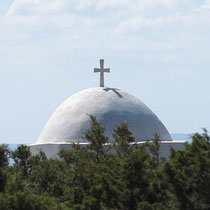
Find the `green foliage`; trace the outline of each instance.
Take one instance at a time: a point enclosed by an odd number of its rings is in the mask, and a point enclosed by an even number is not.
[[[0,210],[9,210],[13,209],[18,210],[46,210],[51,209],[49,210],[67,209],[67,207],[65,207],[65,204],[59,203],[58,204],[58,199],[43,195],[37,195],[30,192],[29,190],[25,189],[23,190],[25,191],[18,191],[14,194],[0,194]]]
[[[160,152],[160,137],[158,133],[155,133],[154,136],[153,140],[152,138],[151,141],[147,141],[147,143],[146,143],[148,148],[149,148],[150,153],[158,165],[163,164],[165,162],[165,158],[163,157],[162,156]]]
[[[95,154],[95,158],[97,162],[98,162],[100,158],[105,156],[107,152],[107,151],[103,145],[108,143],[108,137],[104,135],[105,129],[105,127],[102,127],[97,121],[95,116],[91,115],[89,115],[90,117],[90,129],[88,129],[83,138],[85,140],[89,142],[90,144],[88,147],[88,149],[93,151]]]
[[[179,208],[184,209],[193,209],[197,206],[202,206],[202,204],[208,204],[210,196],[210,146],[209,137],[206,131],[204,129],[204,133],[201,135],[197,133],[192,136],[192,143],[185,145],[185,151],[176,151],[172,148],[170,160],[165,164],[165,172],[171,185],[174,194],[178,202]]]
[[[8,146],[3,144],[3,145],[0,146],[0,194],[3,190],[4,192],[4,188],[6,184],[7,176],[7,170],[9,162],[9,158],[10,150],[9,151]]]
[[[10,151],[8,148],[8,145],[3,145],[5,144],[1,145],[0,146],[0,168],[4,168],[4,167],[8,166],[9,161],[9,157]]]
[[[31,191],[31,188],[30,184],[23,174],[21,170],[19,171],[8,175],[8,178],[7,183],[5,188],[5,192],[0,194],[0,210],[8,210],[12,209],[23,210],[33,209],[35,210],[56,209],[62,209],[65,207],[65,203],[59,203],[57,199],[49,196],[45,193],[40,194],[36,194]]]
[[[131,132],[129,131],[128,126],[124,121],[121,125],[117,126],[114,130],[113,137],[115,140],[115,142],[113,144],[114,148],[118,155],[118,156],[122,158],[128,156],[132,150],[134,145],[130,144],[134,142],[134,137],[133,137]]]
[[[16,150],[12,152],[12,157],[15,163],[15,165],[18,169],[22,169],[22,171],[24,176],[28,176],[30,174],[31,170],[31,165],[30,161],[31,153],[29,147],[28,147],[25,145],[20,145]]]
[[[169,160],[163,160],[160,151],[160,144],[159,136],[155,135],[153,140],[143,144],[136,144],[127,124],[125,122],[114,129],[113,137],[115,141],[108,144],[108,139],[104,134],[105,128],[100,125],[94,116],[90,115],[91,126],[84,136],[84,139],[91,143],[87,146],[78,144],[74,144],[70,150],[63,150],[59,152],[59,159],[48,159],[42,151],[38,155],[32,156],[28,147],[24,145],[19,146],[12,154],[15,163],[9,166],[8,159],[11,153],[5,145],[0,146],[0,210],[14,209],[15,210],[33,209],[40,210],[44,209],[113,210],[147,210],[184,209],[189,210],[204,206],[209,203],[210,193],[210,138],[206,130],[201,134],[196,133],[192,138],[192,144],[186,144],[184,151],[176,151],[171,148],[171,155]]]

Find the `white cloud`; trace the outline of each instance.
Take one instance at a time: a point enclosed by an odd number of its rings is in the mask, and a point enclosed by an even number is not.
[[[64,0],[15,0],[10,8],[7,13],[7,15],[33,15],[35,14],[40,15],[44,15],[61,13],[65,13],[69,8],[73,2],[72,1]]]
[[[202,3],[204,4],[202,4],[198,7],[195,8],[191,11],[204,14],[205,12],[209,13],[210,7],[210,0],[206,0]]]
[[[199,8],[203,9],[210,9],[210,0],[206,0],[204,4]]]
[[[99,11],[104,10],[108,11],[112,8],[114,13],[118,12],[131,14],[136,12],[149,10],[159,8],[172,8],[176,6],[176,0],[134,0],[136,1],[130,0],[15,0],[12,5],[7,14],[8,15],[24,15],[39,14],[60,13],[64,12],[67,13],[76,12],[76,10],[85,10],[92,9],[91,12],[101,12]]]
[[[189,29],[189,27],[194,27],[199,25],[203,23],[205,24],[210,23],[210,19],[209,18],[205,19],[201,15],[192,13],[185,14],[185,15],[178,13],[175,14],[162,16],[154,17],[137,16],[126,19],[119,23],[115,30],[117,34],[138,32],[139,31],[144,29],[142,28],[148,28],[157,29],[158,27],[162,29],[162,27],[170,28],[172,27],[181,28],[185,27]]]
[[[126,32],[134,32],[138,31],[141,27],[148,26],[153,26],[161,24],[165,21],[164,20],[162,17],[156,18],[146,18],[143,16],[136,16],[138,17],[133,17],[121,22],[117,27],[116,26],[115,32],[119,34]]]
[[[109,9],[111,9],[126,10],[126,11],[130,10],[130,12],[146,10],[147,9],[152,9],[158,7],[163,7],[170,8],[176,5],[176,0],[155,0],[157,1],[151,0],[134,0],[136,1],[130,0],[80,0],[78,8],[81,9],[86,9],[92,7],[96,9],[98,11]]]
[[[94,5],[95,0],[79,0],[78,5],[75,7],[79,10],[88,9]]]
[[[128,0],[70,0],[15,0],[5,17],[0,17],[0,29],[5,32],[0,34],[0,42],[2,53],[4,49],[8,56],[15,52],[15,57],[19,54],[22,59],[25,52],[27,56],[34,55],[33,50],[41,57],[59,53],[75,52],[75,48],[80,54],[85,50],[92,52],[106,51],[110,53],[116,53],[125,51],[138,52],[158,51],[173,50],[187,48],[190,41],[202,39],[201,35],[209,23],[210,18],[203,17],[203,14],[192,13],[189,11],[182,14],[175,9],[177,6],[177,1],[173,0],[138,0],[134,1]],[[124,15],[126,10],[130,11]],[[195,37],[190,36],[194,33]],[[147,52],[144,56],[148,56]],[[203,34],[208,35],[208,32]]]

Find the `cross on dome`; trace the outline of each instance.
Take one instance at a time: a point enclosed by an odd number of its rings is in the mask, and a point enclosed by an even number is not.
[[[104,87],[104,72],[110,73],[108,72],[110,72],[110,68],[104,68],[104,59],[100,59],[100,68],[94,68],[94,72],[100,72],[100,87]]]

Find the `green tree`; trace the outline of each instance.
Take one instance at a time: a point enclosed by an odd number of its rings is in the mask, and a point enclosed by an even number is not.
[[[66,182],[68,179],[69,174],[66,170],[66,166],[65,161],[54,158],[55,159],[47,159],[47,158],[43,152],[40,152],[40,153],[30,158],[30,162],[32,166],[32,168],[29,178],[28,176],[28,181],[33,189],[33,192],[40,194],[41,193],[45,193],[51,196],[58,198],[62,197],[66,187]]]
[[[88,149],[94,152],[96,161],[99,162],[101,157],[102,159],[107,153],[109,149],[108,145],[106,146],[104,145],[108,144],[108,137],[104,135],[105,129],[105,127],[101,126],[97,121],[95,116],[91,115],[89,115],[90,117],[90,129],[88,129],[83,137],[83,139],[89,142]]]
[[[96,120],[94,116],[90,115],[91,124],[90,128],[86,133],[84,137],[86,141],[90,142],[90,145],[86,147],[76,144],[72,146],[71,150],[66,151],[66,150],[61,151],[59,155],[66,163],[67,167],[69,168],[71,179],[69,179],[66,190],[64,194],[64,200],[68,201],[70,207],[74,209],[96,209],[98,210],[106,208],[111,209],[117,209],[119,201],[119,190],[117,181],[117,177],[119,169],[115,167],[118,163],[114,160],[115,156],[109,152],[108,139],[104,134],[105,128],[101,126]]]
[[[113,133],[113,137],[115,140],[113,144],[115,151],[118,155],[119,157],[124,158],[122,157],[127,157],[130,153],[135,145],[136,144],[131,144],[133,143],[135,139],[130,131],[129,132],[128,126],[126,122],[123,122],[123,123],[115,128]]]
[[[9,163],[9,159],[10,149],[9,151],[8,146],[3,144],[3,145],[0,146],[0,192],[3,192],[4,190],[5,184],[6,186],[7,174],[7,170]]]
[[[198,206],[202,207],[203,204],[209,204],[210,188],[210,150],[209,135],[205,129],[203,134],[199,134],[197,133],[192,136],[192,144],[185,144],[185,150],[181,151],[177,151],[171,148],[171,154],[170,159],[165,165],[165,172],[172,187],[172,192],[175,197],[177,201],[177,205],[179,209],[194,209]]]
[[[29,187],[29,186],[24,179],[21,173],[18,173],[11,175],[8,181],[8,184],[6,188],[7,188],[4,194],[0,194],[0,210],[30,210],[28,209],[35,210],[45,210],[50,209],[54,210],[68,208],[65,208],[65,203],[62,203],[58,201],[58,199],[49,196],[45,194],[34,194]]]
[[[166,159],[163,157],[162,157],[160,148],[160,144],[161,140],[160,139],[160,135],[157,133],[155,133],[154,136],[155,137],[150,140],[146,142],[147,147],[148,145],[149,151],[151,155],[157,163],[159,165],[164,163]]]
[[[28,147],[23,145],[19,147],[11,154],[15,162],[11,167],[8,160],[10,153],[8,147],[4,145],[0,146],[0,210],[14,209],[70,209],[99,210],[110,209],[137,210],[149,209],[153,210],[164,209],[181,209],[192,210],[198,207],[202,209],[205,205],[209,203],[210,187],[210,137],[205,129],[203,134],[196,134],[192,136],[192,144],[186,144],[184,151],[176,151],[172,148],[170,159],[163,162],[161,158],[159,139],[157,134],[151,142],[138,144],[134,142],[134,138],[125,122],[115,128],[113,135],[115,141],[111,144],[114,148],[110,151],[108,139],[104,134],[105,128],[99,124],[94,116],[90,115],[91,126],[83,138],[91,144],[87,146],[83,146],[78,144],[73,144],[71,150],[64,150],[59,152],[59,158],[48,159],[42,151],[38,155],[32,156]]]
[[[142,144],[140,146],[131,152],[127,157],[123,158],[122,162],[121,181],[123,184],[121,201],[122,201],[124,209],[132,210],[137,209],[139,202],[146,201],[148,200],[148,192],[149,182],[148,169],[151,169],[151,159],[150,155],[146,152],[145,148]]]
[[[31,171],[31,161],[30,163],[31,152],[29,147],[25,145],[20,145],[16,150],[12,152],[12,157],[15,163],[14,165],[17,169],[21,169],[23,171],[23,175],[27,177],[28,176],[30,175]]]

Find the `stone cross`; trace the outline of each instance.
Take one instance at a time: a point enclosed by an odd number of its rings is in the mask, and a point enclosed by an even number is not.
[[[104,59],[100,59],[100,68],[94,68],[94,72],[100,72],[100,87],[104,87],[104,72],[110,73],[108,72],[110,72],[110,68],[104,68]]]

